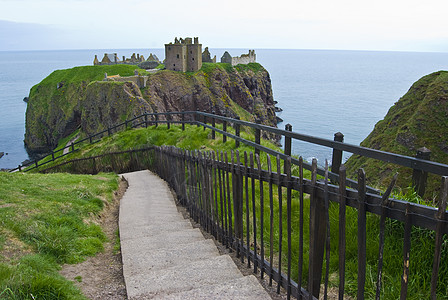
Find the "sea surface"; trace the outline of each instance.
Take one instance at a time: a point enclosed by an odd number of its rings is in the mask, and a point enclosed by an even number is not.
[[[375,124],[385,116],[389,108],[404,95],[413,83],[423,76],[439,70],[448,70],[448,53],[390,52],[364,51],[310,50],[284,50],[256,49],[257,60],[269,71],[271,77],[274,97],[283,112],[277,114],[285,121],[277,126],[283,129],[286,123],[293,125],[293,131],[324,138],[333,139],[334,133],[342,131],[346,143],[358,144],[371,132]],[[104,53],[118,53],[118,57],[130,57],[133,52],[148,56],[150,52],[155,54],[162,60],[164,56],[164,49],[109,49],[105,50],[42,51],[0,52],[0,152],[9,153],[0,159],[0,168],[13,168],[29,157],[23,143],[25,128],[25,113],[27,104],[23,100],[29,93],[31,87],[38,83],[56,69],[64,69],[84,65],[92,65],[95,53],[101,59]],[[308,161],[315,157],[322,166],[326,158],[331,160],[331,149],[303,142],[293,141],[293,153],[301,155]],[[246,53],[248,49],[229,49],[230,55],[235,56]],[[226,49],[210,49],[212,55],[217,55],[218,61]],[[349,157],[350,153],[345,153],[345,159]]]

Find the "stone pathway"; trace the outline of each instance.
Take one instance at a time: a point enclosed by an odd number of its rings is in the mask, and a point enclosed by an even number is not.
[[[194,229],[189,220],[183,218],[182,214],[177,211],[173,196],[166,182],[148,170],[123,174],[130,185],[121,201],[120,208],[119,225],[124,278],[129,299],[262,299],[272,299],[253,275],[243,276],[229,255],[220,255],[213,241],[209,239],[205,239],[199,229]]]

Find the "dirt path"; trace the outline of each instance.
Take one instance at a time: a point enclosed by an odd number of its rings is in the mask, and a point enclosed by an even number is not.
[[[85,296],[90,299],[110,299],[114,300],[123,299],[127,299],[126,290],[123,277],[121,253],[115,246],[117,242],[119,202],[127,187],[127,181],[120,180],[120,184],[119,189],[116,193],[113,202],[107,204],[104,209],[98,221],[108,238],[108,242],[104,246],[104,251],[88,259],[82,263],[74,265],[64,265],[59,274],[74,282],[75,285],[79,287]]]
[[[66,147],[65,149],[64,147],[63,153],[64,155],[68,153],[70,151],[70,147],[69,146],[73,143],[79,138],[79,134],[77,135],[71,140],[67,142]]]

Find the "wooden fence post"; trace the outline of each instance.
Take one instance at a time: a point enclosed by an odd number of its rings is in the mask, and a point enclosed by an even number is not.
[[[335,149],[333,149],[332,157],[332,161],[331,172],[338,174],[339,174],[339,170],[342,162],[342,155],[343,151]],[[334,134],[334,141],[337,142],[343,142],[344,138],[344,135],[340,132],[338,132]]]
[[[241,124],[237,123],[235,125],[235,135],[238,137],[240,137],[240,125]],[[238,148],[240,143],[239,140],[235,140],[235,147]],[[236,120],[240,120],[240,117],[238,116],[235,117]]]
[[[420,197],[423,197],[425,192],[426,184],[428,173],[420,170],[414,169],[413,172],[412,180],[412,184],[415,190]],[[417,150],[416,159],[430,160],[431,151],[425,147],[423,147]]]
[[[322,272],[323,258],[326,236],[325,204],[323,199],[319,199],[317,196],[317,160],[313,158],[312,165],[312,174],[311,183],[313,191],[310,196],[310,213],[309,226],[310,230],[309,261],[309,277],[308,290],[313,297],[319,298],[321,280],[322,276]]]
[[[155,126],[157,129],[158,125],[158,116],[156,113],[155,118]]]

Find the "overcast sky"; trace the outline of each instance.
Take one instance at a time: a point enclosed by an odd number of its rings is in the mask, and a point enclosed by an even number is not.
[[[448,10],[447,0],[300,0],[211,0],[207,1],[193,0],[129,0],[125,1],[111,0],[0,0],[0,50],[94,49],[139,48],[161,48],[176,37],[199,36],[201,44],[214,48],[275,48],[298,49],[326,49],[424,51],[448,52],[448,31],[446,23]]]

